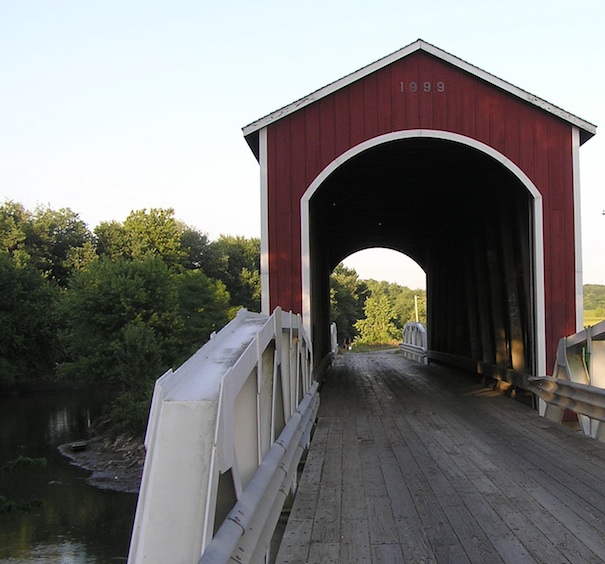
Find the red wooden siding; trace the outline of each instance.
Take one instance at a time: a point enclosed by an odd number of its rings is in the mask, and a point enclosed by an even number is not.
[[[542,194],[544,210],[546,333],[548,363],[553,360],[553,345],[561,335],[575,332],[575,258],[572,159],[572,126],[565,122],[423,51],[417,51],[312,104],[269,125],[267,129],[270,275],[270,304],[298,312],[302,310],[301,283],[301,248],[300,199],[310,184],[325,167],[350,148],[376,136],[395,131],[415,129],[445,130],[473,138],[490,146],[506,156],[523,170]]]

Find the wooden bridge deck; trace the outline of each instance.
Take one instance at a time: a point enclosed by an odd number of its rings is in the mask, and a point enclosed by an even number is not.
[[[605,562],[605,445],[584,437],[572,429],[544,420],[528,407],[483,387],[443,367],[417,365],[394,353],[352,354],[339,356],[323,387],[318,424],[277,558],[278,563],[296,563],[497,562],[590,563]]]

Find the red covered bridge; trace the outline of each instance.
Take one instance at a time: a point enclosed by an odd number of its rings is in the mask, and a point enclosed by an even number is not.
[[[427,273],[429,346],[433,357],[502,374],[511,370],[540,375],[552,367],[558,338],[576,331],[582,324],[582,292],[578,157],[580,145],[596,134],[595,126],[419,39],[410,45],[303,98],[245,127],[243,134],[261,165],[263,313],[277,307],[301,313],[314,342],[316,360],[328,351],[329,274],[340,261],[356,251],[373,247],[391,248],[412,257]]]
[[[580,145],[595,134],[596,127],[423,41],[418,41],[244,128],[245,137],[261,164],[263,314],[243,311],[175,372],[169,371],[156,382],[146,440],[147,452],[129,562],[243,562],[266,562],[282,507],[295,497],[275,562],[600,562],[605,554],[605,445],[558,424],[564,408],[573,407],[585,434],[605,441],[605,322],[562,341],[582,325],[578,152]],[[392,353],[338,355],[327,374],[312,367],[329,352],[329,274],[349,254],[370,247],[388,247],[413,257],[426,273],[430,357],[524,386],[539,395],[544,416],[439,363],[428,367]],[[556,379],[544,376],[557,357]],[[310,443],[302,475],[298,463]],[[303,315],[284,314],[277,306]]]

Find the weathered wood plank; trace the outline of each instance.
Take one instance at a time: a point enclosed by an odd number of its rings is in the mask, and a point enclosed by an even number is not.
[[[404,562],[404,557],[401,551],[401,547],[397,544],[372,544],[372,562],[378,564],[392,564],[398,562]]]
[[[325,451],[321,475],[321,479],[311,539],[313,543],[336,543],[340,542],[341,515],[342,473],[343,426],[341,417],[333,417],[329,419],[328,443],[331,447]]]
[[[343,564],[340,555],[340,542],[334,542],[332,543],[313,543],[310,548],[309,551],[308,563]]]
[[[307,564],[311,543],[311,534],[313,526],[313,519],[307,519],[301,520],[295,517],[291,516],[289,520],[281,542],[277,556],[275,561],[285,564]]]
[[[509,442],[497,441],[488,446],[483,440],[484,426],[480,427],[479,432],[469,432],[469,425],[457,425],[455,419],[449,418],[445,421],[443,415],[439,415],[442,425],[436,425],[434,415],[432,437],[438,440],[441,435],[442,444],[455,445],[461,450],[469,453],[483,470],[489,473],[491,479],[498,483],[498,490],[491,484],[491,492],[484,491],[486,500],[497,499],[495,507],[508,522],[509,526],[518,527],[520,531],[517,535],[536,556],[555,558],[560,554],[574,562],[582,562],[595,561],[598,557],[592,549],[583,544],[567,527],[578,529],[564,504],[558,504],[558,512],[552,513],[546,510],[552,503],[546,505],[538,501],[532,493],[540,486],[529,478],[523,469],[505,463]],[[591,541],[590,543],[594,549],[602,543]],[[484,451],[480,455],[477,448],[467,446],[471,443]],[[515,515],[516,520],[511,524],[511,514]],[[494,451],[493,445],[500,448],[500,452]],[[426,420],[425,425],[430,426],[432,421]],[[498,460],[499,464],[491,463],[493,459]],[[489,456],[485,456],[485,452],[489,452]],[[448,434],[441,429],[447,429]],[[507,508],[512,506],[512,512]],[[556,552],[551,548],[556,546]]]
[[[531,409],[442,367],[426,367],[407,361],[397,354],[348,355],[339,358],[324,383],[317,427],[276,562],[508,562],[605,562],[605,446],[537,416]]]
[[[361,469],[361,460],[359,450],[359,439],[356,431],[356,423],[354,418],[348,418],[343,420],[344,429],[343,436],[342,465],[342,489],[341,508],[343,520],[349,520],[353,519],[365,522],[366,529],[367,527],[367,515],[365,486]]]
[[[367,518],[361,519],[353,519],[352,513],[348,519],[345,513],[342,525],[342,535],[343,541],[341,544],[341,556],[342,562],[368,563],[372,562],[369,530]]]
[[[390,448],[383,450],[380,454],[380,463],[390,501],[393,514],[397,527],[397,531],[403,554],[407,557],[425,555],[431,562],[433,552],[426,533],[409,490],[405,474],[410,470],[401,466],[394,452],[395,449],[408,449],[395,427],[391,417],[386,417],[381,420],[385,433],[389,436]]]
[[[558,496],[563,488],[559,482],[554,487],[554,491],[549,492],[542,484],[548,480],[543,470],[539,470],[539,480],[533,479],[532,474],[536,475],[536,469],[514,465],[521,457],[513,457],[504,449],[496,454],[499,465],[490,467],[491,478],[497,482],[500,490],[505,491],[508,497],[530,500],[524,512],[535,527],[547,538],[549,543],[560,546],[560,551],[574,561],[599,561],[599,554],[605,554],[605,539],[594,534],[592,524],[585,520],[586,512],[571,510],[571,505],[561,500]],[[453,445],[457,440],[465,447],[469,438],[467,432],[450,419],[452,435],[441,440]],[[439,441],[441,433],[436,432],[432,435]],[[451,457],[460,464],[459,457]],[[492,493],[497,489],[492,483]]]
[[[395,424],[409,448],[408,452],[397,450],[396,454],[402,467],[406,470],[405,477],[421,521],[429,539],[436,559],[445,562],[468,562],[468,557],[451,523],[444,512],[439,497],[443,492],[435,491],[431,483],[438,479],[438,470],[435,464],[426,458],[425,447],[419,437],[409,425],[402,418],[397,418]]]

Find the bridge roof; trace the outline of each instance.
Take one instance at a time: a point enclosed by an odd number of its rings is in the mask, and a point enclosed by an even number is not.
[[[407,46],[336,81],[331,83],[300,99],[259,119],[244,127],[243,132],[248,143],[257,158],[259,157],[258,144],[258,132],[263,128],[369,75],[374,72],[408,56],[417,51],[423,51],[430,54],[515,96],[579,128],[581,143],[586,141],[596,134],[596,126],[546,101],[499,78],[421,39],[419,39]]]

